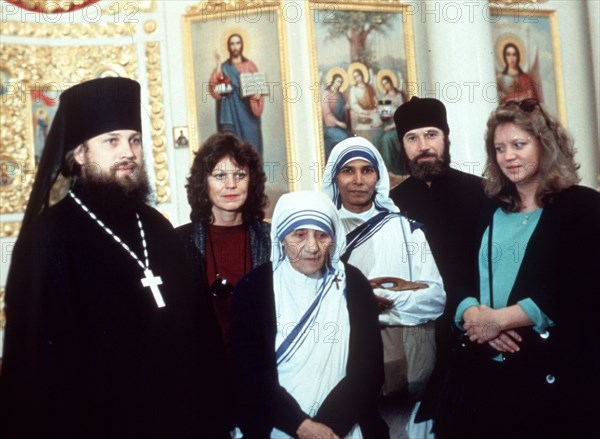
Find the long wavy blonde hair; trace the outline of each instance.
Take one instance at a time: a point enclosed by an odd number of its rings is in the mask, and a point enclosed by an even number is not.
[[[573,140],[558,120],[548,115],[543,109],[538,101],[533,99],[527,99],[519,102],[510,101],[496,108],[489,117],[487,124],[487,131],[485,137],[487,159],[485,171],[484,189],[487,195],[500,201],[504,210],[514,212],[521,210],[521,200],[515,184],[502,173],[497,161],[494,140],[496,128],[501,125],[511,123],[538,139],[541,148],[540,161],[538,168],[539,185],[536,194],[536,202],[542,206],[551,199],[553,195],[579,182],[577,171],[580,167],[574,160],[575,152]]]

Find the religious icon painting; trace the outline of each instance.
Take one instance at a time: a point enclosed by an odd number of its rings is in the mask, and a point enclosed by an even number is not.
[[[57,90],[51,91],[33,90],[31,93],[31,111],[34,146],[34,158],[36,166],[39,162],[53,118],[58,108],[60,92]]]
[[[9,93],[11,88],[12,83],[10,73],[6,70],[2,68],[0,68],[0,97],[1,97]]]
[[[392,186],[399,183],[406,171],[400,152],[401,145],[398,141],[393,120],[394,110],[411,96],[416,77],[412,15],[407,13],[407,6],[400,3],[345,1],[325,1],[311,0],[310,34],[313,41],[312,62],[313,82],[319,84],[320,102],[315,112],[319,120],[315,121],[321,132],[321,158],[326,161],[332,149],[340,141],[355,134],[364,137],[375,145],[381,153],[390,174]]]
[[[19,163],[17,159],[10,154],[6,154],[8,148],[4,147],[2,140],[0,138],[0,191],[5,191],[10,188],[19,174]],[[4,104],[5,98],[8,99],[10,94],[14,94],[14,90],[16,87],[15,83],[11,78],[10,72],[4,68],[0,68],[0,100],[1,98]]]
[[[33,159],[35,168],[31,169],[37,169],[45,144],[51,125],[57,111],[59,103],[61,91],[55,86],[44,89],[33,89],[28,94],[28,98],[31,115],[31,131],[33,150]],[[61,200],[67,194],[69,187],[69,180],[61,175],[60,173],[50,192],[49,202],[51,206]]]
[[[498,103],[514,100],[520,100],[531,98],[539,100],[547,111],[557,117],[566,125],[566,115],[557,18],[556,11],[540,10],[538,5],[521,5],[517,7],[492,7],[492,32],[495,49],[495,66]]]
[[[12,156],[4,154],[0,154],[0,190],[9,187],[18,175],[19,171],[19,163]]]
[[[269,198],[267,217],[270,217],[279,195],[295,189],[297,177],[293,164],[289,115],[289,106],[298,90],[292,88],[285,67],[285,38],[283,12],[283,2],[241,2],[219,3],[203,1],[199,5],[188,8],[183,18],[184,22],[183,36],[184,40],[186,85],[187,89],[190,151],[194,153],[210,135],[219,132],[230,132],[250,143],[263,158],[267,180],[266,191]]]
[[[189,148],[189,131],[187,126],[178,126],[173,128],[173,142],[176,148]]]
[[[0,153],[8,152],[10,154],[0,154],[1,160],[0,186],[4,192],[0,197],[0,213],[11,213],[24,211],[38,165],[54,118],[58,108],[61,92],[58,83],[53,83],[43,88],[20,83],[15,90],[11,90],[7,99],[14,109],[19,104],[24,103],[23,112],[26,123],[22,132],[15,133],[15,143],[10,145],[0,139]],[[61,200],[67,192],[69,187],[69,181],[60,174],[51,189],[49,201],[51,206]],[[12,108],[7,104],[5,109]]]

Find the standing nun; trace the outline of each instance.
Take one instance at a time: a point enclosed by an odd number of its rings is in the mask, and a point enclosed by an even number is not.
[[[273,244],[270,262],[256,269],[241,280],[234,290],[231,345],[241,414],[240,425],[245,439],[262,438],[314,437],[333,438],[389,438],[386,426],[377,414],[376,402],[383,380],[382,346],[378,328],[377,308],[369,282],[357,269],[340,261],[339,257],[346,245],[336,208],[325,195],[315,192],[296,192],[283,195],[275,207],[271,235]]]
[[[332,151],[324,171],[322,190],[333,202],[338,210],[347,240],[347,246],[341,258],[359,268],[370,281],[380,307],[379,319],[384,349],[385,381],[382,394],[391,398],[409,396],[413,401],[413,410],[406,423],[407,437],[432,437],[428,432],[432,425],[414,422],[418,406],[434,366],[435,356],[434,320],[443,313],[446,297],[441,277],[420,224],[406,219],[389,197],[389,178],[386,166],[379,152],[367,139],[360,137],[351,137],[337,144]],[[393,404],[395,413],[400,412],[399,404]]]

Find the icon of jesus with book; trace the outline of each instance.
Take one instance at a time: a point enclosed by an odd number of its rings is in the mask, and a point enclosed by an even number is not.
[[[230,132],[247,141],[262,155],[263,149],[260,117],[264,108],[264,97],[268,92],[265,75],[259,72],[255,64],[243,55],[244,43],[242,36],[237,33],[232,33],[227,40],[227,47],[230,57],[222,63],[220,53],[215,51],[216,66],[210,78],[210,87],[211,95],[217,100],[217,119],[219,132]]]

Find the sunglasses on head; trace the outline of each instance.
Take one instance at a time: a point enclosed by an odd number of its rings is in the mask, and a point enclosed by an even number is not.
[[[540,103],[537,99],[529,98],[521,100],[511,100],[504,103],[504,106],[513,106],[513,105],[518,107],[522,110],[528,113],[532,112],[538,106],[543,114],[543,110],[541,107]]]
[[[530,113],[534,111],[537,106],[543,118],[547,128],[551,129],[554,133],[554,130],[549,122],[549,118],[538,100],[531,98],[520,100],[512,100],[508,101],[503,104],[504,107],[512,106],[516,106],[523,111],[527,113]]]

